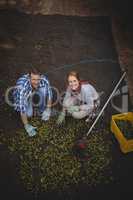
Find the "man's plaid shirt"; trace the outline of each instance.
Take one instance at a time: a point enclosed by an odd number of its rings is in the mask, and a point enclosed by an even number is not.
[[[27,102],[28,98],[32,95],[32,91],[33,89],[31,85],[30,79],[30,75],[28,74],[26,74],[24,75],[17,80],[15,88],[13,92],[14,106],[15,110],[22,113],[26,113]],[[47,100],[51,100],[52,98],[52,93],[50,85],[48,79],[47,80],[46,76],[42,75],[41,76],[39,84],[38,89],[43,87],[44,88],[44,92],[46,95]]]

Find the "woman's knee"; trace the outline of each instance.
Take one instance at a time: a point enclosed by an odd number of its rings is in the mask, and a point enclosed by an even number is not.
[[[72,117],[76,119],[82,119],[87,116],[87,113],[82,111],[78,112],[74,112],[72,113]]]
[[[63,104],[64,107],[66,107],[66,109],[69,109],[69,107],[74,105],[73,101],[70,97],[70,99],[65,100]]]

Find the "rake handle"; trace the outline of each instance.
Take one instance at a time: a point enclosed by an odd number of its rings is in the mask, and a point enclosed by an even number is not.
[[[93,123],[86,135],[88,136],[97,122],[104,110],[108,104],[110,100],[116,91],[118,87],[122,81],[126,74],[126,72],[124,72],[119,81],[115,87],[113,91],[109,97],[107,101],[103,107],[99,114]]]

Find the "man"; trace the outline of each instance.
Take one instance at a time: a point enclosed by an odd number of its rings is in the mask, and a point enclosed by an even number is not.
[[[36,135],[36,127],[32,126],[28,121],[28,117],[33,117],[34,107],[37,107],[38,111],[38,113],[41,117],[41,119],[45,121],[49,120],[49,118],[51,114],[51,107],[52,93],[48,79],[47,80],[46,76],[40,74],[40,73],[36,68],[32,68],[29,73],[24,75],[18,79],[16,85],[15,89],[13,93],[14,99],[14,109],[20,113],[21,119],[24,125],[24,127],[29,136],[33,136]],[[38,97],[38,101],[36,104],[34,101],[34,97],[36,96]]]

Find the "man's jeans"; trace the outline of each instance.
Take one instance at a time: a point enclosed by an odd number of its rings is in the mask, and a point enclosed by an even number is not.
[[[46,107],[46,93],[44,89],[45,88],[39,88],[38,90],[33,92],[31,96],[29,96],[29,99],[28,97],[27,102],[26,113],[28,117],[32,117],[34,113],[36,116],[37,115],[41,115],[45,109]],[[36,96],[38,100],[35,102],[34,97]],[[33,110],[36,112],[38,113],[36,113],[33,112]]]

